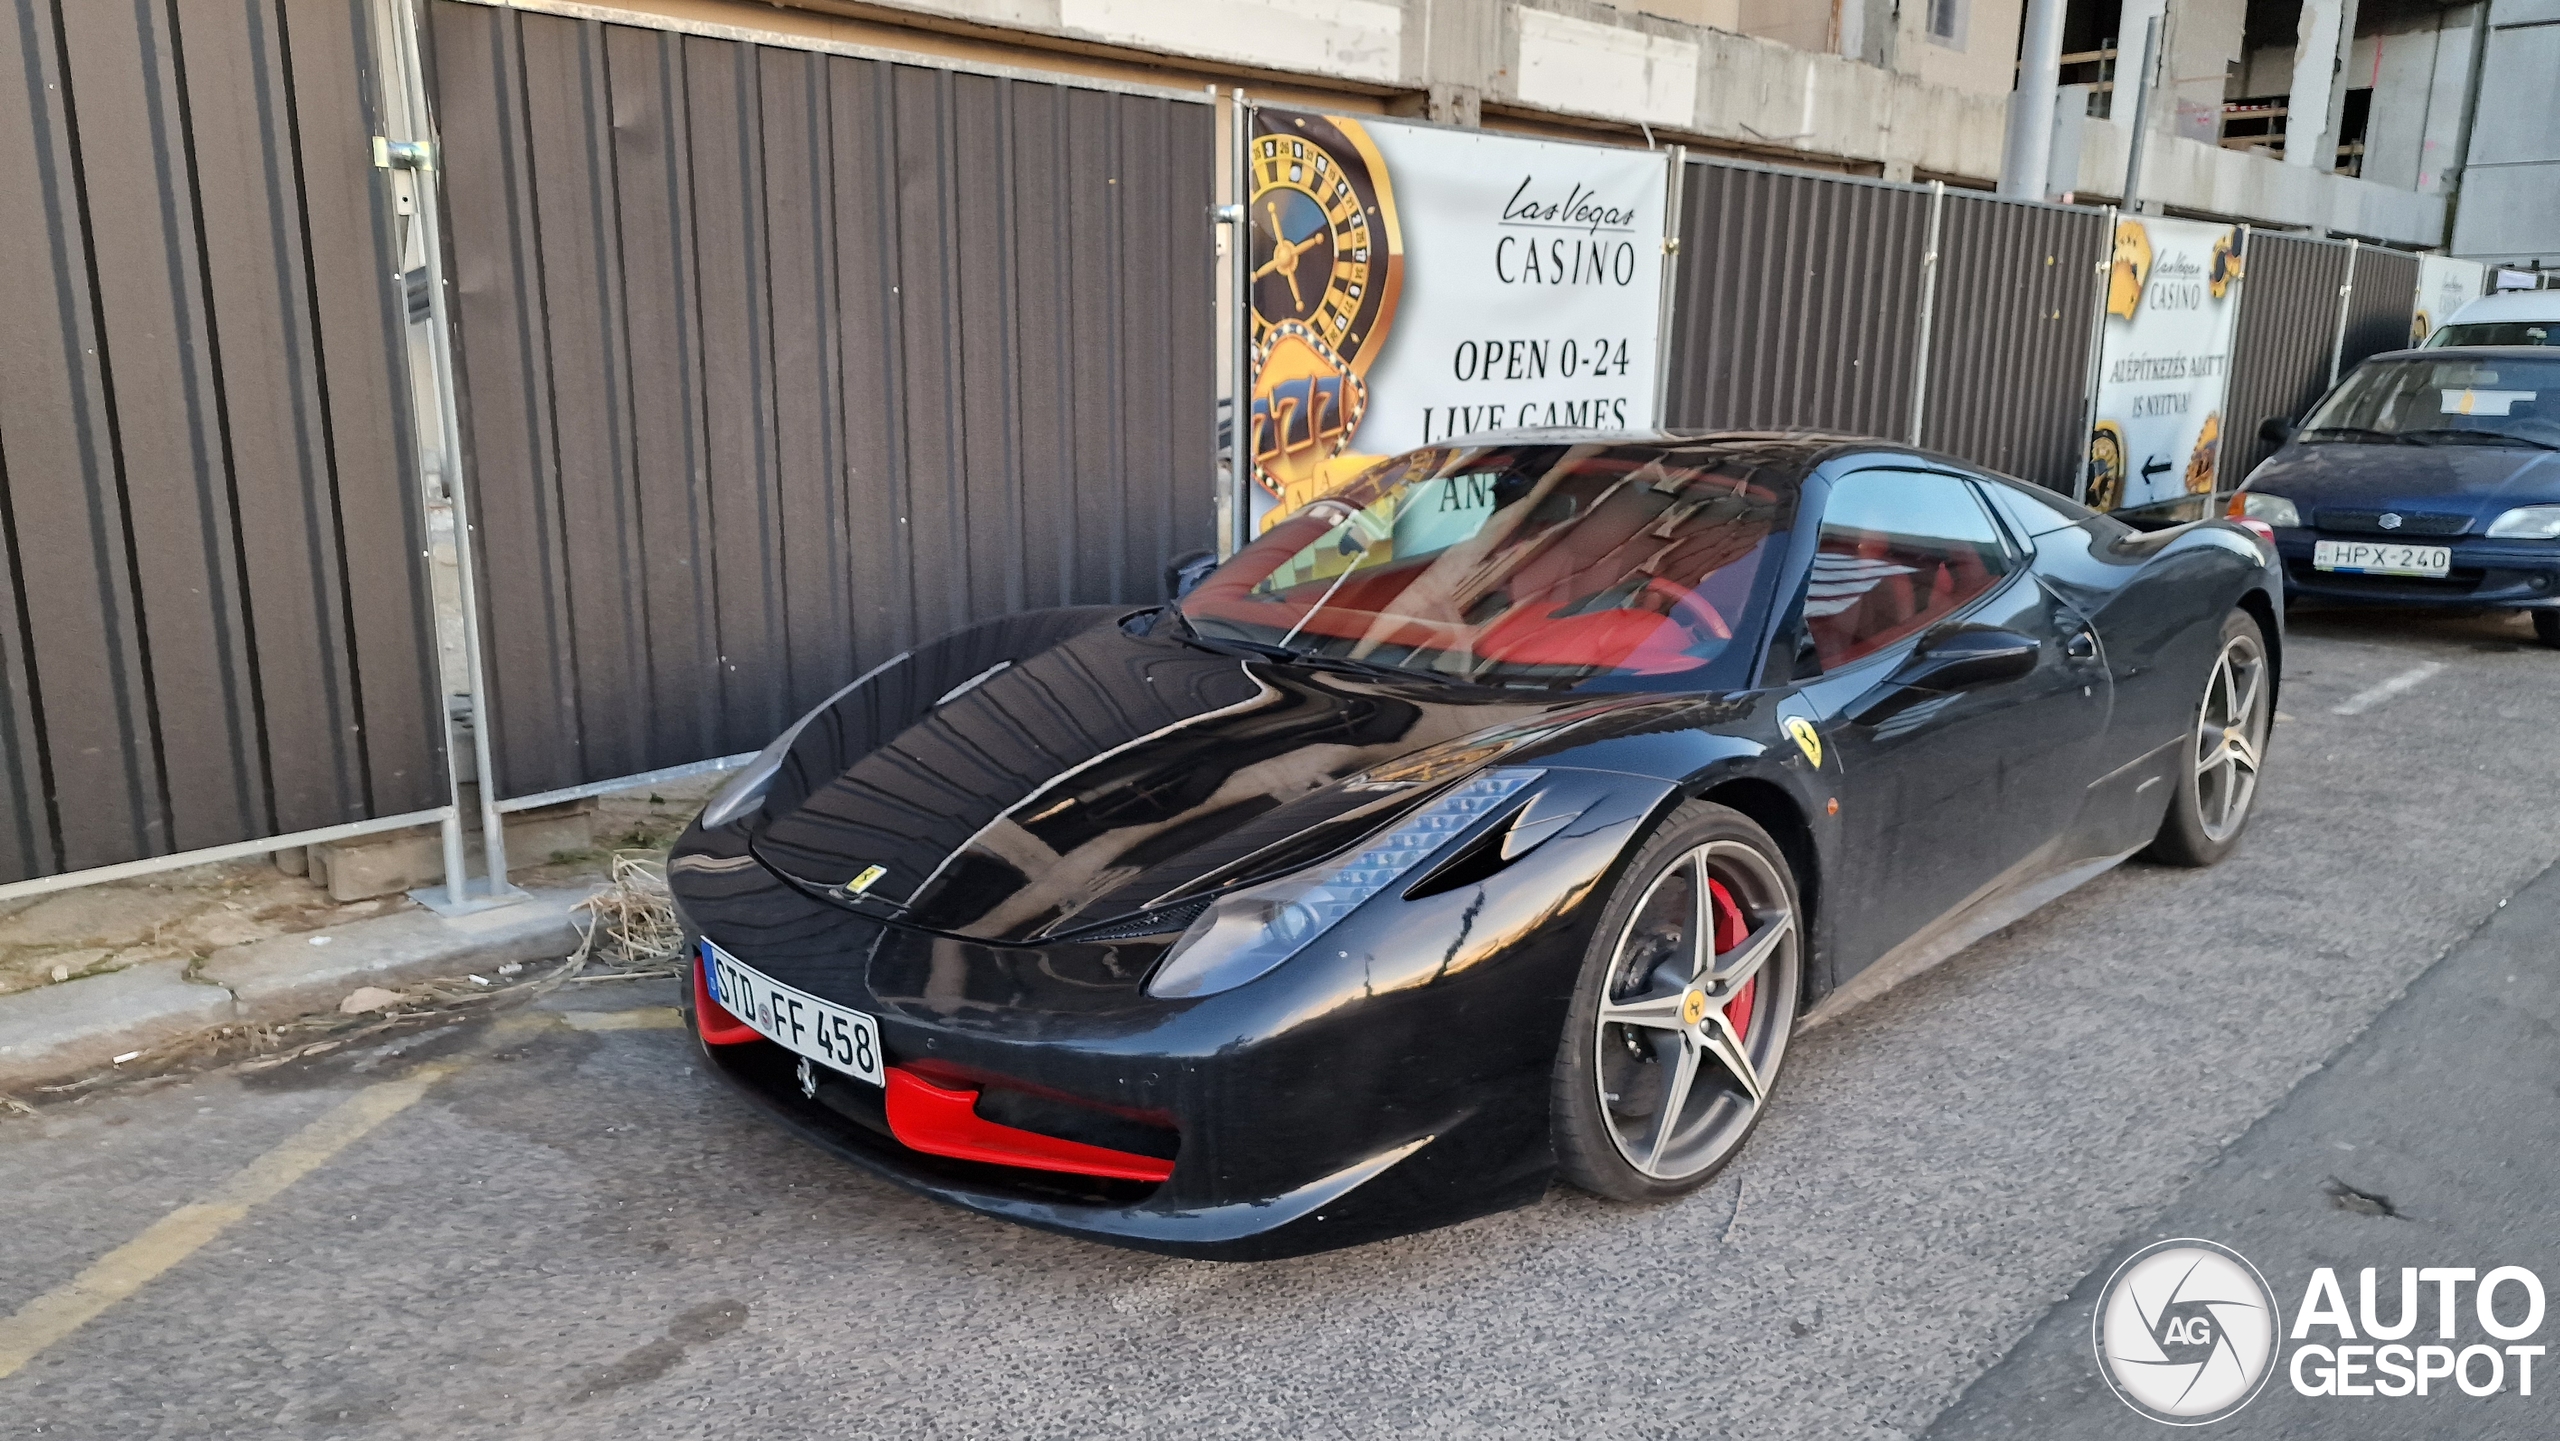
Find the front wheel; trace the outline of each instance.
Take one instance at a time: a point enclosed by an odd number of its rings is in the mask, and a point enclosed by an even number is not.
[[[2273,671],[2262,628],[2248,612],[2235,609],[2224,621],[2217,656],[2206,677],[2190,748],[2184,748],[2174,794],[2157,836],[2143,854],[2158,863],[2196,868],[2218,863],[2235,848],[2251,814],[2272,719]]]
[[[1796,1019],[1804,944],[1796,886],[1783,854],[1764,830],[1740,813],[1709,802],[1683,805],[1639,851],[1601,919],[1577,983],[1553,1082],[1554,1139],[1562,1171],[1575,1185],[1609,1198],[1634,1201],[1664,1199],[1694,1190],[1716,1174],[1737,1152],[1765,1109]]]
[[[2537,641],[2547,647],[2560,648],[2560,610],[2538,609],[2529,612]]]

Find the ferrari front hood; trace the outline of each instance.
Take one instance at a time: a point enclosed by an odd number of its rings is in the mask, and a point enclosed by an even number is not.
[[[1075,635],[936,704],[911,726],[842,766],[795,804],[768,817],[754,849],[768,867],[896,923],[988,941],[1020,943],[1105,928],[1255,874],[1311,861],[1349,842],[1431,788],[1436,771],[1483,763],[1464,740],[1589,707],[1589,702],[1320,670],[1233,656],[1104,624]],[[1449,747],[1446,764],[1420,782],[1358,782],[1357,778],[1435,747]]]

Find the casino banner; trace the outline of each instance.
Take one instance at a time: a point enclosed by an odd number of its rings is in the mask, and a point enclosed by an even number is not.
[[[2423,346],[2431,334],[2464,305],[2481,296],[2486,289],[2487,267],[2484,263],[2440,255],[2421,255],[2409,343],[2412,347]]]
[[[1251,514],[1257,532],[1392,453],[1478,432],[1533,426],[1640,428],[1657,424],[1659,343],[1667,265],[1668,194],[1674,153],[1555,142],[1385,120],[1266,108],[1253,111],[1249,133]]]
[[[2132,509],[2213,494],[2223,438],[2223,408],[2244,270],[2244,228],[2172,218],[2122,218],[2117,225],[2109,273],[2095,415],[2088,453],[2086,503],[2100,510]]]

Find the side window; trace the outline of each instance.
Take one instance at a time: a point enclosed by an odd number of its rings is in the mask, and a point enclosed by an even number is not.
[[[1828,670],[1860,658],[1928,628],[1988,591],[2014,567],[1991,518],[1966,484],[1951,476],[1917,471],[1875,470],[1853,473],[1834,481],[1821,524],[1805,611],[1807,627],[1821,666]]]
[[[2078,524],[2097,513],[2058,493],[1994,480],[1977,481],[1978,488],[2008,520],[2014,535],[2029,538]]]

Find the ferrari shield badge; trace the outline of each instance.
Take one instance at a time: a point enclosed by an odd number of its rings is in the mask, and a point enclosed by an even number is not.
[[[1810,764],[1818,771],[1822,765],[1823,749],[1820,735],[1810,720],[1799,715],[1785,718],[1784,728]]]
[[[847,895],[858,896],[862,895],[887,874],[887,867],[872,863],[843,885],[842,889]]]

